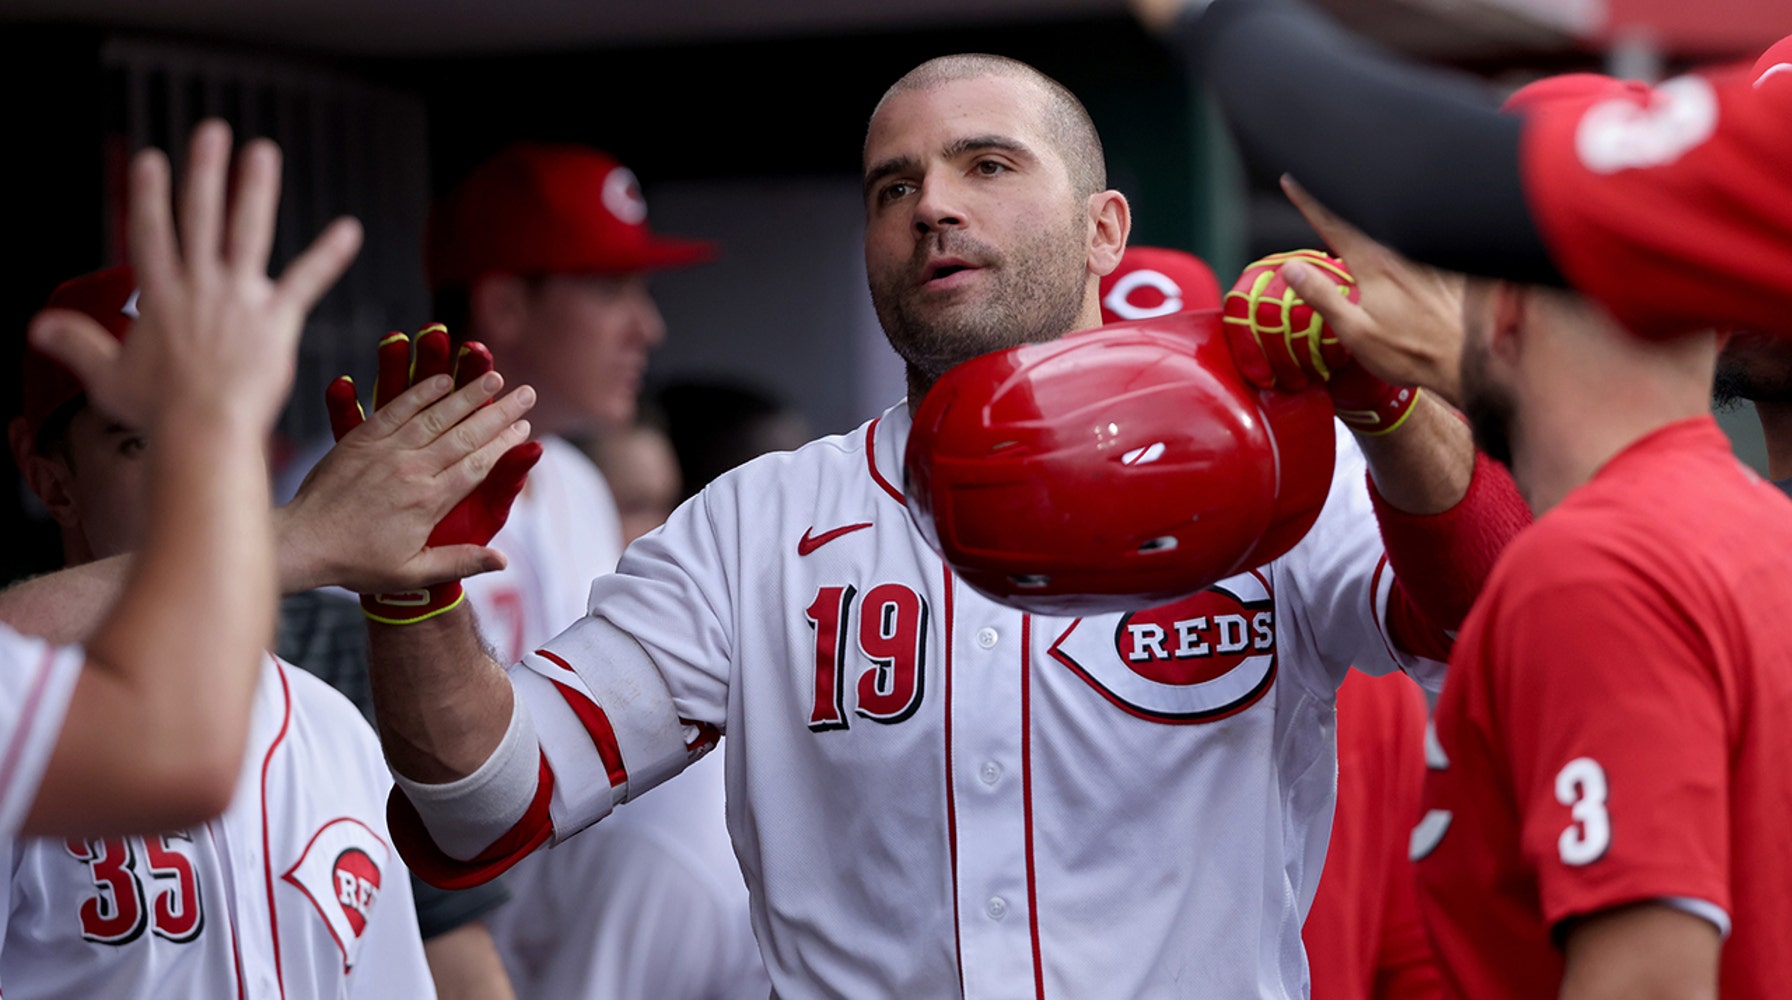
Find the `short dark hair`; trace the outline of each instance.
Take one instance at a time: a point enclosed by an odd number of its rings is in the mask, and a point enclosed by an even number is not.
[[[1074,190],[1083,197],[1107,189],[1105,157],[1099,134],[1084,105],[1068,88],[1024,62],[999,55],[968,53],[938,57],[918,65],[889,87],[879,101],[878,108],[897,94],[935,88],[948,83],[990,76],[1003,76],[1025,80],[1040,88],[1047,98],[1041,110],[1048,137],[1066,166]]]

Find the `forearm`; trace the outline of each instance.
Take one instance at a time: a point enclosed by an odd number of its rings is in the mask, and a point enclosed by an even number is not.
[[[35,577],[0,591],[0,620],[21,631],[62,644],[85,643],[92,637],[110,608],[114,607],[123,591],[135,558],[131,555],[119,555]]]
[[[486,653],[478,637],[473,614],[464,601],[459,607],[426,621],[397,626],[370,622],[370,680],[380,735],[390,767],[398,774],[417,782],[442,785],[463,778],[477,770],[497,747],[511,721],[514,693],[504,670]]]
[[[1519,175],[1519,119],[1497,113],[1488,95],[1459,78],[1396,62],[1302,5],[1288,0],[1218,0],[1197,20],[1186,14],[1171,32],[1171,42],[1211,87],[1248,158],[1269,171],[1290,173],[1342,217],[1414,259],[1454,270],[1549,284],[1564,283],[1529,217]]]
[[[1470,427],[1450,409],[1429,394],[1421,393],[1405,421],[1392,431],[1381,435],[1358,434],[1355,438],[1366,459],[1375,488],[1385,502],[1401,512],[1418,515],[1438,514],[1453,507],[1464,498],[1474,473],[1475,453]]]
[[[482,923],[472,922],[424,942],[424,951],[440,1000],[511,1000],[515,994],[491,936]]]
[[[1566,937],[1565,964],[1560,1000],[1716,1000],[1721,942],[1717,929],[1702,919],[1660,903],[1643,903],[1601,912],[1576,922]]]

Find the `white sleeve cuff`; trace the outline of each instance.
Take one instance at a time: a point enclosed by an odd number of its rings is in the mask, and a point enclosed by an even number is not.
[[[1657,901],[1661,904],[1707,921],[1715,926],[1719,932],[1721,939],[1727,939],[1731,930],[1730,916],[1720,907],[1706,900],[1690,897],[1675,897],[1660,897]]]
[[[513,695],[513,712],[503,738],[483,764],[468,776],[443,784],[420,783],[393,771],[394,784],[407,796],[438,849],[455,860],[470,861],[514,827],[523,817],[536,794],[539,778],[539,746],[533,722],[523,698]]]

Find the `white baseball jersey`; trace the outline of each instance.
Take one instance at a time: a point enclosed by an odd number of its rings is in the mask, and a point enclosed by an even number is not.
[[[753,922],[778,997],[1299,997],[1308,989],[1300,929],[1324,857],[1335,786],[1334,693],[1349,664],[1377,673],[1405,667],[1435,684],[1443,666],[1397,654],[1384,635],[1390,575],[1368,499],[1363,459],[1340,427],[1337,475],[1317,526],[1278,561],[1160,609],[1079,620],[1028,616],[982,597],[955,579],[912,524],[899,487],[909,414],[899,405],[857,432],[758,460],[720,479],[627,552],[617,573],[593,584],[588,616],[511,671],[530,714],[554,783],[545,810],[560,841],[676,771],[707,748],[706,725],[727,733],[728,824],[753,897]]]
[[[678,794],[657,796],[612,832],[530,857],[506,876],[513,900],[484,918],[520,997],[652,997],[656,1000],[723,1000],[734,997],[764,999],[769,989],[752,935],[746,890],[728,840],[720,759],[697,767],[689,787]],[[613,570],[622,551],[620,522],[607,484],[593,462],[563,439],[546,437],[543,453],[504,528],[492,541],[511,561],[505,571],[469,578],[464,584],[487,642],[505,663],[515,661],[583,614],[590,580]]]
[[[0,622],[0,837],[10,837],[19,830],[38,792],[47,764],[57,741],[84,659],[80,647],[51,645],[40,638],[22,635]]]
[[[12,843],[4,875],[8,904],[0,921],[0,990],[7,999],[123,1000],[217,998],[272,1000],[434,998],[434,987],[424,960],[407,876],[387,833],[384,802],[391,784],[371,728],[343,696],[303,671],[267,657],[253,705],[249,747],[235,796],[225,814],[203,826],[159,836],[94,839],[24,838]]]

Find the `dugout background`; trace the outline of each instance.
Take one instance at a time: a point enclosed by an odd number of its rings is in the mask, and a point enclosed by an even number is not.
[[[992,51],[1024,59],[1065,83],[1086,102],[1106,142],[1111,183],[1129,196],[1135,210],[1134,242],[1191,248],[1227,277],[1254,255],[1315,240],[1274,191],[1271,179],[1245,176],[1205,102],[1166,54],[1120,11],[1061,11],[1024,20],[915,29],[784,33],[786,37],[425,56],[346,54],[311,45],[235,41],[206,33],[29,23],[0,6],[0,123],[12,258],[0,287],[0,413],[15,415],[24,323],[59,280],[123,260],[122,173],[131,151],[152,144],[178,152],[193,121],[221,114],[244,135],[272,136],[287,152],[278,259],[290,256],[334,214],[355,213],[367,223],[368,246],[307,327],[298,379],[274,454],[324,433],[321,387],[340,371],[368,375],[375,341],[387,329],[416,327],[429,319],[418,246],[429,199],[498,147],[518,138],[582,141],[613,152],[643,179],[656,231],[721,240],[719,263],[655,279],[671,336],[654,357],[650,381],[724,376],[764,387],[793,402],[819,432],[845,431],[902,395],[901,367],[881,339],[865,288],[858,167],[866,118],[884,87],[921,60],[952,51]],[[1505,84],[1560,69],[1597,67],[1625,52],[1538,30],[1497,43],[1447,47],[1403,22],[1407,46]],[[0,485],[0,582],[57,565],[59,545],[8,464]],[[1763,463],[1750,409],[1724,417],[1748,459]]]

